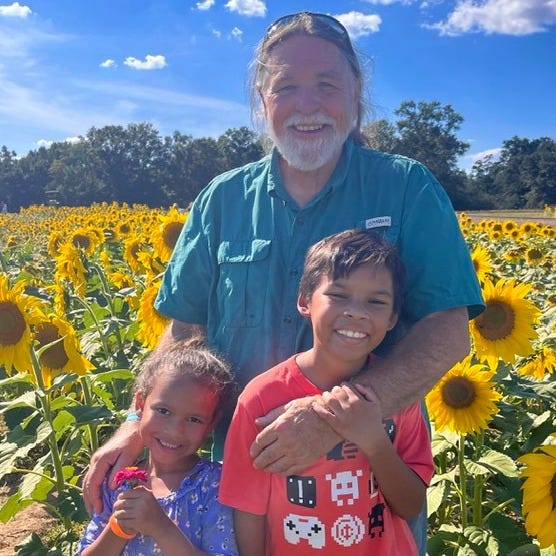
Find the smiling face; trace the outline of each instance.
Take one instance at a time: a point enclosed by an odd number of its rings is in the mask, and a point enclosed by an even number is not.
[[[300,171],[313,171],[329,165],[333,168],[337,163],[344,143],[357,121],[358,103],[355,78],[347,60],[335,44],[324,39],[301,34],[290,37],[273,48],[266,64],[266,75],[260,90],[269,132],[286,164]]]
[[[145,397],[139,392],[136,396],[136,406],[141,413],[140,432],[145,446],[149,449],[151,461],[161,469],[168,471],[185,471],[191,468],[197,460],[196,453],[206,437],[211,431],[214,423],[218,397],[213,391],[197,381],[187,377],[175,376],[162,370],[155,379],[152,390]]]
[[[393,328],[398,320],[393,308],[394,294],[391,273],[384,267],[380,266],[364,265],[354,270],[347,276],[335,280],[324,276],[308,299],[299,296],[298,307],[301,314],[310,319],[313,331],[313,347],[311,351],[311,365],[315,367],[315,373],[320,373],[319,369],[329,369],[340,376],[329,376],[334,383],[358,371],[366,361],[367,357],[383,340],[387,332]]]

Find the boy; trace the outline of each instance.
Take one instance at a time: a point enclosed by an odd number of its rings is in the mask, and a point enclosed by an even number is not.
[[[321,240],[309,250],[299,288],[298,311],[312,323],[313,348],[292,357],[252,380],[240,395],[225,445],[223,473],[219,496],[221,503],[234,507],[234,523],[240,556],[253,556],[315,553],[320,555],[371,554],[408,556],[418,552],[406,521],[420,512],[433,468],[428,432],[418,403],[382,422],[380,404],[373,391],[358,384],[355,378],[386,334],[396,323],[401,304],[405,272],[401,260],[394,248],[381,238],[365,230],[349,230]],[[342,439],[332,451],[298,475],[282,476],[253,469],[249,448],[258,431],[254,419],[293,399],[308,395],[315,395],[314,411],[331,425]]]

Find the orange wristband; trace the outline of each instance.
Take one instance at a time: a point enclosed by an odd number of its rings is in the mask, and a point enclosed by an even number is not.
[[[129,540],[135,537],[135,534],[129,534],[124,532],[117,521],[116,517],[112,514],[109,519],[109,525],[112,532],[117,536],[123,539]]]

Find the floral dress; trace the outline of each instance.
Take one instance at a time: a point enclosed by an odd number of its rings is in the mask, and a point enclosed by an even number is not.
[[[221,505],[217,499],[221,472],[221,464],[201,459],[182,481],[178,489],[166,496],[157,499],[164,511],[196,547],[212,555],[234,556],[238,554],[234,537],[232,512],[231,508]],[[103,513],[95,514],[86,529],[76,553],[78,555],[98,537],[107,524],[117,497],[122,488],[110,490],[105,479],[102,488]],[[153,538],[139,534],[127,542],[121,554],[123,556],[145,556],[162,553]]]

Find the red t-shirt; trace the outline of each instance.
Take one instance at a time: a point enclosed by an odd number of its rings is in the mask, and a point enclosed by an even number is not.
[[[252,380],[241,394],[226,438],[223,471],[218,498],[222,503],[240,510],[258,515],[266,515],[267,537],[267,554],[272,556],[317,554],[335,556],[343,554],[365,554],[410,556],[417,553],[415,542],[406,521],[391,512],[373,475],[368,460],[353,443],[346,441],[340,443],[326,455],[297,475],[285,476],[263,472],[253,468],[249,449],[259,430],[253,419],[293,399],[322,392],[301,373],[294,356]],[[420,404],[414,404],[383,422],[395,448],[403,461],[428,485],[433,473],[433,464],[428,430],[422,415]]]

